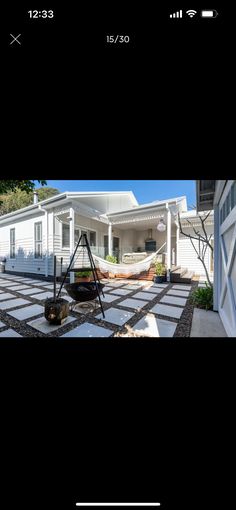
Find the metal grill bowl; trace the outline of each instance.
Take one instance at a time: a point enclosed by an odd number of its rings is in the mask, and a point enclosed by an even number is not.
[[[89,282],[77,283],[67,284],[66,283],[65,288],[70,297],[74,300],[78,302],[84,302],[88,301],[93,300],[97,297],[97,292],[95,282]],[[97,282],[98,289],[99,293],[100,294],[102,290],[105,285]]]

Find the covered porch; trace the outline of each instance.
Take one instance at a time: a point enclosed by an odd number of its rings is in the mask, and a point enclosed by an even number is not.
[[[109,254],[116,255],[114,246],[119,246],[119,252],[118,261],[123,264],[135,263],[140,261],[159,250],[159,260],[166,264],[168,270],[178,263],[178,249],[179,229],[176,217],[177,212],[177,208],[166,204],[156,205],[148,207],[140,207],[136,209],[120,213],[114,213],[108,216],[109,222],[108,230]],[[116,241],[114,245],[114,238]]]
[[[115,256],[118,263],[129,264],[140,261],[159,250],[159,260],[164,263],[169,271],[174,265],[178,265],[178,251],[179,229],[176,217],[179,207],[175,204],[163,203],[136,207],[123,212],[108,214],[102,214],[73,200],[65,209],[59,208],[54,210],[53,253],[62,261],[63,271],[67,268],[81,234],[86,233],[89,241],[92,253],[104,259],[109,255]],[[74,282],[74,274],[71,272],[70,280]]]

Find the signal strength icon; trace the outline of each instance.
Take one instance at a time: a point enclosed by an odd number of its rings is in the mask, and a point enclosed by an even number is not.
[[[197,11],[193,10],[190,10],[186,11],[186,13],[190,18],[194,17],[197,13]]]
[[[170,18],[182,18],[182,10],[178,11],[176,13],[170,14]]]

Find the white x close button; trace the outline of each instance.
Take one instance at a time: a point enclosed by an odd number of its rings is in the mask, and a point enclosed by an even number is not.
[[[21,35],[22,34],[17,34],[19,35],[15,36],[12,34],[9,35],[12,37],[12,41],[10,43],[11,46],[13,43],[19,43],[17,44],[21,45],[21,41],[20,43],[19,38]]]

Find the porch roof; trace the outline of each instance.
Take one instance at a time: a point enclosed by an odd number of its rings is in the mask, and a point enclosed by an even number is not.
[[[152,208],[165,208],[167,204],[175,204],[179,206],[180,206],[181,203],[181,209],[186,212],[187,208],[186,197],[184,196],[180,196],[182,197],[177,197],[159,201],[155,201],[150,203],[139,205],[132,209],[128,209],[108,214],[106,215],[110,218],[115,217],[121,214],[131,213],[134,214],[139,211]]]
[[[106,216],[112,225],[119,225],[119,228],[123,229],[130,228],[143,229],[148,228],[157,224],[157,220],[162,218],[166,221],[167,215],[167,206],[169,207],[172,214],[171,216],[173,225],[175,222],[175,216],[178,212],[185,211],[187,208],[186,197],[176,197],[176,198],[153,202],[146,204],[141,205],[134,208],[130,210],[126,210],[106,215]]]

